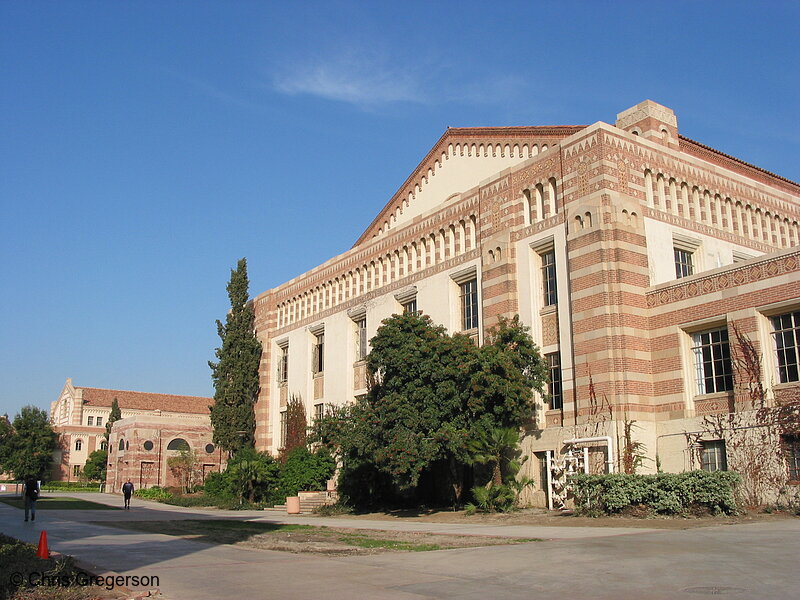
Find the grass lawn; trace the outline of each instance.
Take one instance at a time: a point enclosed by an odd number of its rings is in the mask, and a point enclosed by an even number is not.
[[[65,497],[56,497],[52,498],[42,497],[36,503],[36,510],[46,510],[50,509],[59,510],[120,510],[120,508],[75,498]],[[20,509],[24,509],[24,498],[11,498],[5,497],[0,499],[1,502]]]
[[[409,551],[413,552],[493,545],[525,543],[542,540],[530,539],[514,539],[486,536],[467,536],[413,532],[352,529],[292,524],[284,524],[231,520],[209,520],[103,522],[102,525],[139,531],[177,536],[213,544],[235,544],[257,549],[336,555],[348,555],[371,554],[393,551]]]

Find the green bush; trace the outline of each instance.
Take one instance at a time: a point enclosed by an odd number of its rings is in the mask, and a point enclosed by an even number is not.
[[[133,492],[135,496],[143,499],[161,501],[167,500],[173,498],[173,494],[161,487],[157,486],[149,488],[138,489]]]
[[[101,483],[81,482],[50,481],[41,485],[45,491],[86,491],[99,492]]]
[[[676,474],[662,473],[654,475],[611,474],[599,475],[576,474],[571,477],[572,489],[577,509],[587,514],[611,514],[618,513],[627,507],[644,506],[659,514],[682,514],[699,508],[718,514],[731,514],[738,511],[733,490],[740,480],[739,474],[724,471],[710,472],[699,470]]]
[[[327,480],[331,478],[334,472],[336,464],[328,449],[322,448],[313,453],[304,447],[299,447],[289,453],[280,475],[282,495],[287,496],[295,496],[300,491],[312,491],[325,490]]]

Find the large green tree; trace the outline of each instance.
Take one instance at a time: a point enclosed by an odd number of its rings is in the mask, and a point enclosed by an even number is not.
[[[13,473],[16,479],[25,479],[31,477],[39,479],[45,479],[49,476],[53,460],[53,453],[56,448],[56,435],[51,426],[46,411],[33,406],[24,406],[15,417],[12,423],[13,432],[7,436],[4,454],[4,469]]]
[[[217,362],[209,362],[215,387],[214,404],[210,407],[214,441],[231,455],[243,447],[253,447],[255,439],[255,420],[254,407],[259,389],[258,371],[262,348],[255,334],[253,306],[248,297],[248,280],[246,259],[242,258],[235,269],[231,271],[231,277],[227,287],[231,308],[227,315],[225,324],[217,320],[217,330],[223,344],[216,351]]]
[[[87,461],[83,468],[83,474],[89,481],[100,481],[104,482],[106,478],[108,455],[107,450],[96,450],[89,454]]]
[[[417,487],[422,476],[438,466],[447,472],[455,501],[460,501],[463,466],[471,462],[469,441],[498,427],[518,428],[530,420],[535,409],[533,390],[541,391],[546,375],[546,367],[526,328],[516,319],[504,320],[488,334],[486,344],[481,348],[476,347],[469,338],[461,334],[449,335],[443,327],[434,325],[426,315],[404,314],[385,319],[371,343],[372,349],[366,360],[371,382],[369,393],[349,408],[330,413],[315,424],[313,440],[323,442],[334,450],[347,469],[373,473],[377,470],[387,476],[395,487],[407,493]]]

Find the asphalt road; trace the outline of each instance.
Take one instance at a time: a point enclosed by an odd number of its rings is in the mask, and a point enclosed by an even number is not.
[[[38,511],[36,523],[23,523],[22,511],[0,503],[0,531],[36,543],[42,529],[47,530],[51,549],[70,554],[101,571],[158,578],[159,587],[169,600],[236,598],[413,599],[454,598],[465,600],[552,598],[635,600],[697,599],[706,596],[791,600],[800,596],[800,518],[776,522],[676,530],[623,529],[617,528],[503,526],[291,517],[257,511],[215,512],[167,506],[136,499],[132,511]],[[224,518],[356,527],[542,538],[546,541],[517,545],[349,557],[334,557],[251,550],[230,546],[218,546],[157,534],[136,533],[92,523],[104,520],[167,520],[183,518]],[[118,505],[119,497],[93,494],[67,494]]]

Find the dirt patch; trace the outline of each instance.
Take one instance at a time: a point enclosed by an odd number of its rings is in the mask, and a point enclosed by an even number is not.
[[[313,528],[312,530],[281,533],[260,534],[235,544],[242,546],[264,550],[274,550],[291,552],[316,553],[340,556],[355,555],[367,555],[400,551],[428,551],[459,548],[514,544],[537,541],[533,539],[514,539],[486,536],[466,536],[412,532],[339,528]]]
[[[339,556],[379,554],[389,552],[413,552],[534,542],[539,540],[528,538],[515,539],[491,536],[437,534],[433,533],[323,527],[309,525],[281,524],[247,521],[227,520],[193,520],[121,522],[100,524],[126,529],[170,535],[215,544],[227,544],[262,550],[271,550],[298,553],[312,553]]]
[[[684,529],[725,525],[775,521],[799,518],[794,515],[786,513],[764,513],[750,512],[732,516],[711,516],[707,515],[682,517],[650,516],[644,511],[636,511],[632,514],[601,517],[582,517],[569,513],[562,513],[540,509],[525,509],[511,513],[499,513],[467,515],[462,511],[436,510],[405,510],[339,515],[330,518],[374,520],[397,520],[423,522],[498,525],[516,525],[578,527],[610,527],[662,529]]]

